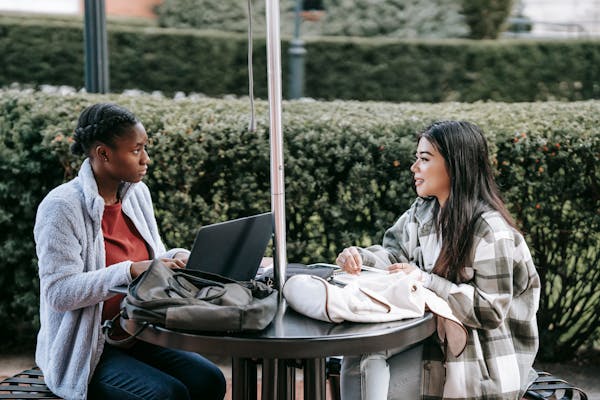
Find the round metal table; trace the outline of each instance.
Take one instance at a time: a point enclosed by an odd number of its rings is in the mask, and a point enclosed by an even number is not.
[[[256,399],[256,364],[253,359],[262,360],[262,400],[294,399],[295,381],[295,367],[287,360],[301,360],[304,368],[304,397],[313,400],[325,400],[325,357],[335,355],[357,355],[379,351],[389,348],[407,349],[432,335],[436,329],[434,316],[428,312],[421,318],[379,323],[353,323],[347,322],[336,324],[319,321],[299,314],[282,303],[272,323],[262,331],[254,333],[238,333],[234,334],[186,332],[170,330],[159,326],[149,325],[138,335],[138,339],[165,347],[175,348],[199,353],[232,357],[233,400]],[[122,319],[121,326],[131,334],[141,328],[141,324],[132,320]]]

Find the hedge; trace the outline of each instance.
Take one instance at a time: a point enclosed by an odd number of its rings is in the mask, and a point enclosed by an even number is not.
[[[465,20],[470,29],[469,37],[476,39],[496,39],[504,29],[507,19],[511,13],[515,1],[511,0],[461,0],[462,10]]]
[[[386,0],[374,2],[367,0],[316,0],[302,2],[302,9],[314,11],[322,8],[322,11],[302,23],[301,29],[303,37],[325,36],[342,36],[414,38],[452,38],[465,37],[470,31],[461,12],[461,4],[455,0]],[[215,29],[223,31],[245,33],[247,29],[247,4],[233,0],[164,0],[155,10],[159,26],[173,28]],[[280,3],[280,29],[282,33],[292,37],[294,30],[294,1]],[[265,13],[266,5],[264,1],[253,1],[253,28],[256,35],[264,36],[266,31]],[[487,21],[486,16],[477,15],[482,19]],[[476,11],[472,6],[471,11]]]
[[[341,99],[426,102],[491,100],[508,102],[550,100],[579,100],[600,98],[600,40],[537,41],[531,40],[476,41],[460,40],[419,41],[415,40],[342,38],[307,38],[305,96],[319,99]],[[117,93],[126,89],[159,90],[170,95],[177,91],[203,93],[209,96],[246,95],[247,87],[246,35],[203,31],[168,29],[110,24],[108,34],[111,90]],[[81,21],[27,19],[10,16],[0,16],[0,53],[4,56],[0,68],[0,87],[16,82],[36,85],[45,84],[83,86],[83,37]],[[255,39],[255,94],[261,98],[267,98],[265,39]],[[282,40],[283,81],[287,84],[288,40]]]
[[[297,101],[284,103],[286,199],[288,259],[293,262],[333,261],[339,249],[352,244],[367,245],[380,242],[383,233],[415,198],[409,167],[414,157],[415,133],[433,121],[441,119],[465,119],[478,123],[485,131],[491,145],[500,185],[510,208],[526,236],[544,284],[539,320],[542,342],[540,358],[570,358],[578,348],[597,338],[600,312],[600,185],[600,127],[598,101],[567,103],[482,103],[408,104]],[[267,103],[257,102],[258,130],[248,133],[249,106],[246,101],[209,99],[173,101],[146,96],[55,95],[29,91],[0,91],[0,256],[0,321],[12,321],[0,331],[0,343],[10,347],[33,342],[37,327],[38,281],[32,230],[37,205],[50,189],[75,175],[81,161],[69,155],[68,148],[78,114],[88,103],[113,100],[133,110],[143,121],[149,133],[152,164],[146,180],[153,194],[159,225],[167,245],[191,246],[198,226],[270,210],[270,175]]]

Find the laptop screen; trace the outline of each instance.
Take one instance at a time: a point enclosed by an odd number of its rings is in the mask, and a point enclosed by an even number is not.
[[[257,271],[268,244],[273,234],[273,219],[272,212],[255,215],[205,226],[198,230],[186,269],[198,270],[215,273],[233,279],[243,281],[253,279]]]

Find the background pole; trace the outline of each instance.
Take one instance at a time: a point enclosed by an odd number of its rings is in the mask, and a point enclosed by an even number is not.
[[[300,37],[300,31],[302,19],[301,14],[303,7],[303,0],[295,0],[294,21],[294,36],[290,43],[289,52],[288,50],[290,67],[289,84],[289,99],[297,99],[303,97],[304,75],[304,62],[306,51],[304,44]]]
[[[85,85],[86,91],[90,93],[107,93],[109,89],[108,54],[106,27],[105,4],[105,0],[85,0],[84,7],[84,21]]]

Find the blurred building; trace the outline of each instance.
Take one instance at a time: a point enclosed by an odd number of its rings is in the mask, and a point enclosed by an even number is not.
[[[0,0],[0,11],[28,12],[58,14],[77,14],[82,15],[84,8],[84,0]],[[110,16],[139,17],[150,18],[156,18],[152,8],[163,0],[105,0],[106,12]]]
[[[520,16],[530,20],[531,24],[531,30],[527,35],[535,37],[571,37],[575,38],[594,37],[600,36],[600,0],[520,0],[518,7]]]

